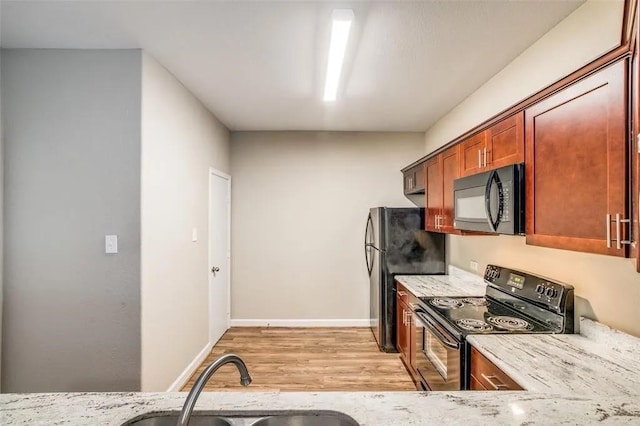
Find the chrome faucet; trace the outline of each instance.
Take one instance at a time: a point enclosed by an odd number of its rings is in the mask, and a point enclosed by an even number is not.
[[[242,359],[233,354],[228,354],[222,356],[216,360],[205,369],[198,378],[188,395],[177,422],[177,426],[187,426],[198,398],[208,380],[220,367],[228,363],[232,363],[236,366],[240,373],[240,382],[242,386],[248,386],[252,380],[248,372],[246,365]]]

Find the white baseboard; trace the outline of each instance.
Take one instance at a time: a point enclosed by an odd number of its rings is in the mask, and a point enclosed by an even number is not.
[[[208,343],[205,346],[191,362],[180,375],[171,385],[166,392],[179,392],[196,370],[200,366],[210,353],[213,347],[212,343]]]
[[[370,327],[370,319],[230,319],[230,327]]]

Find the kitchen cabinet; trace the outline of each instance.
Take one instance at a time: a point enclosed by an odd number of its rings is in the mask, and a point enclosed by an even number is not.
[[[416,332],[413,318],[414,314],[414,308],[417,304],[417,298],[411,293],[401,284],[397,282],[397,294],[396,317],[397,337],[396,346],[401,358],[413,380],[417,387],[420,382],[416,368]]]
[[[520,112],[499,122],[485,130],[470,137],[460,143],[460,157],[459,176],[462,177],[505,166],[524,162],[524,113]]]
[[[453,227],[454,212],[453,189],[453,182],[459,175],[459,161],[460,145],[457,145],[443,152],[437,156],[427,161],[425,165],[426,211],[425,229],[429,231],[445,233],[458,233]]]
[[[409,310],[406,304],[398,296],[397,303],[397,334],[396,347],[406,365],[407,361],[410,357],[409,327],[407,323],[407,313]]]
[[[416,194],[425,192],[424,180],[424,163],[422,163],[403,171],[404,181],[404,195]]]
[[[626,59],[609,66],[571,85],[525,110],[526,146],[525,160],[526,188],[526,244],[618,256],[625,256],[628,252],[628,215],[627,146],[626,125],[628,108],[626,90],[628,66]]]
[[[476,349],[471,347],[471,355],[470,390],[506,390],[508,391],[523,390],[518,384],[484,356]]]

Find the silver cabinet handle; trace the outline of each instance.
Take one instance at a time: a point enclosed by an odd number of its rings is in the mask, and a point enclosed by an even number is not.
[[[616,247],[619,251],[621,248],[621,225],[620,214],[616,214]]]
[[[481,151],[482,150],[478,150],[478,168],[482,168]]]
[[[412,318],[413,316],[412,312],[408,311],[410,312],[407,312],[407,325],[410,326],[411,326],[412,322]]]
[[[622,224],[630,224],[632,220],[628,219],[622,219],[620,214],[618,212],[615,216],[616,238],[615,236],[616,245],[616,249],[621,250],[623,245],[627,245],[631,244],[631,240],[622,240]],[[612,224],[611,214],[606,214],[606,240],[607,248],[612,248],[612,242],[613,240],[611,234],[611,222]]]
[[[621,218],[620,214],[616,214],[616,247],[617,249],[621,249],[623,244],[626,245],[632,244],[630,240],[622,240],[621,229],[621,224],[624,223],[631,223],[631,219],[621,219]]]
[[[494,389],[495,390],[500,390],[500,387],[503,387],[508,389],[508,386],[504,384],[500,383],[501,384],[497,384],[491,379],[497,379],[497,377],[495,376],[488,376],[484,374],[481,374],[481,377],[487,381]]]
[[[406,296],[406,292],[402,291],[398,291],[398,295],[402,297]]]
[[[406,312],[403,308],[403,325],[407,326],[406,325]]]
[[[487,149],[485,146],[484,151],[484,166],[486,169],[487,165]]]

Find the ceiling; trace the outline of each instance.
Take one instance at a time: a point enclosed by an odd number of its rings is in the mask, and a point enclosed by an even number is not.
[[[4,48],[142,48],[164,65],[231,130],[333,130],[366,131],[424,131],[580,5],[584,1],[518,1],[496,0],[474,1],[353,1],[349,2],[311,1],[70,1],[22,1],[2,1],[0,39]],[[334,8],[353,8],[355,19],[337,101],[329,104],[322,101],[331,13]]]

